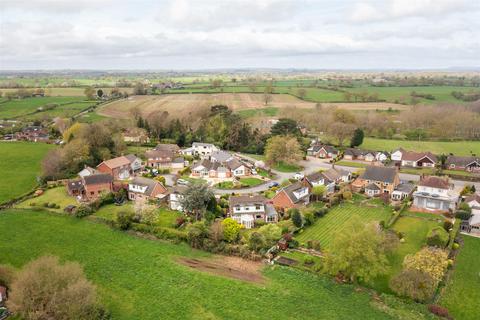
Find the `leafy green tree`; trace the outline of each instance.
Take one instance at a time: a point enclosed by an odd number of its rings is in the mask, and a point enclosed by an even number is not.
[[[403,265],[404,269],[412,269],[421,271],[426,273],[432,277],[436,282],[436,283],[440,282],[444,275],[448,266],[448,252],[443,249],[431,247],[425,247],[413,255],[407,255],[404,259]]]
[[[361,280],[366,283],[371,283],[374,278],[387,272],[388,261],[385,248],[383,244],[385,238],[383,233],[375,223],[363,224],[359,217],[354,216],[347,224],[344,230],[338,233],[334,239],[325,259],[325,267],[327,271],[334,275],[341,274],[354,282]]]
[[[418,302],[424,302],[430,299],[433,295],[436,289],[436,285],[435,281],[429,274],[419,270],[411,269],[404,269],[401,273],[392,278],[390,282],[390,287],[397,295],[410,298]]]
[[[265,155],[267,164],[272,165],[274,164],[279,165],[280,163],[295,164],[301,160],[303,156],[303,152],[300,145],[295,137],[289,136],[274,136],[267,140],[267,144],[265,150]]]
[[[302,135],[298,126],[298,124],[295,120],[287,118],[283,118],[279,119],[271,128],[271,134],[272,136],[279,135],[287,135],[300,136]]]
[[[187,233],[187,238],[190,244],[193,248],[202,248],[203,246],[204,240],[209,237],[209,232],[208,228],[205,224],[205,223],[201,221],[198,221],[188,225],[186,229]]]
[[[314,195],[316,201],[317,201],[323,197],[326,191],[326,187],[323,185],[317,185],[312,188],[312,195]]]
[[[282,231],[280,227],[275,224],[268,224],[259,228],[258,232],[264,236],[266,243],[268,246],[272,246],[274,243],[280,239],[282,235]]]
[[[101,98],[102,98],[102,97],[104,93],[102,89],[98,89],[97,92],[97,96]]]
[[[242,227],[242,226],[233,219],[231,218],[227,218],[222,221],[223,233],[223,238],[228,242],[235,242],[238,240],[240,231]]]
[[[295,208],[293,208],[289,210],[289,214],[291,217],[291,219],[295,227],[300,228],[303,226],[303,221],[302,216],[299,210]]]
[[[133,221],[134,213],[129,211],[120,211],[117,215],[116,221],[118,226],[121,230],[128,230],[131,226]]]
[[[248,241],[248,245],[250,249],[255,251],[257,252],[267,247],[266,240],[264,236],[261,233],[257,232],[252,232],[249,237]]]
[[[181,205],[187,213],[191,214],[197,221],[201,219],[205,213],[208,203],[214,195],[206,183],[194,183],[189,185],[180,201]]]
[[[438,226],[431,229],[427,236],[427,243],[429,246],[433,246],[441,248],[445,248],[449,240],[449,234],[443,227],[439,226]]]
[[[353,134],[350,145],[352,147],[360,146],[363,142],[364,137],[364,133],[362,129],[361,128],[357,128],[353,133]]]

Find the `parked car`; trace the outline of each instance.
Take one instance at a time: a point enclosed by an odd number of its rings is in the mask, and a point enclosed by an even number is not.
[[[251,172],[253,175],[257,175],[257,170],[256,169],[252,169]]]
[[[298,180],[302,180],[304,178],[304,174],[299,172],[297,172],[296,174],[295,172],[294,179]]]
[[[278,187],[279,185],[280,184],[274,181],[272,182],[268,185],[269,188]]]
[[[184,179],[178,179],[177,181],[177,185],[188,185],[190,182]]]

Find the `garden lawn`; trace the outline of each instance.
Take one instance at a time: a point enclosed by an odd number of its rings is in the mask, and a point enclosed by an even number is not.
[[[262,184],[264,181],[260,179],[252,177],[246,177],[244,178],[240,178],[240,182],[243,184],[247,185],[249,187],[253,187]]]
[[[302,170],[302,166],[297,165],[293,164],[289,164],[281,162],[272,167],[272,169],[282,172],[297,172]]]
[[[320,241],[321,247],[323,249],[327,248],[337,233],[342,232],[345,225],[353,216],[357,215],[361,217],[362,221],[366,222],[377,221],[388,221],[392,214],[392,208],[383,205],[373,206],[369,206],[358,203],[344,202],[330,210],[324,217],[318,219],[313,225],[308,227],[295,238],[302,243],[305,243],[309,240],[316,240]]]
[[[479,319],[480,283],[480,239],[464,235],[463,238],[464,244],[461,248],[454,265],[453,273],[447,282],[447,285],[442,294],[440,299],[439,304],[447,308],[452,316],[456,319],[469,320],[474,320]]]
[[[22,195],[32,190],[37,185],[36,178],[40,173],[41,167],[41,161],[48,151],[54,148],[55,146],[43,143],[13,142],[0,142],[0,153],[1,157],[0,174],[0,204],[14,198]]]
[[[118,213],[122,211],[127,212],[132,212],[134,211],[133,206],[133,202],[127,202],[126,204],[120,205],[111,204],[105,205],[99,208],[99,210],[94,213],[94,216],[97,216],[107,220],[113,221],[117,221],[116,220]]]
[[[254,284],[196,271],[175,262],[176,257],[201,258],[210,256],[204,252],[193,250],[185,244],[177,245],[166,242],[142,239],[111,229],[105,225],[65,216],[52,215],[44,212],[20,211],[11,210],[0,213],[0,263],[20,267],[29,261],[44,255],[57,255],[63,260],[80,262],[88,278],[95,283],[101,301],[112,314],[112,319],[276,319],[295,319],[300,311],[303,319],[394,319],[381,310],[390,309],[375,302],[364,292],[355,292],[352,286],[335,284],[331,279],[287,268],[277,267],[268,267],[263,271],[267,280],[266,284]]]
[[[58,212],[62,212],[65,207],[69,205],[73,205],[77,206],[79,205],[75,198],[70,196],[67,192],[65,187],[55,187],[57,188],[48,189],[41,195],[24,201],[16,206],[19,208],[30,208],[33,206],[38,207],[42,207],[46,203],[52,204],[52,203],[56,204],[60,206],[60,208],[48,208],[48,210]]]
[[[480,141],[459,141],[451,142],[429,141],[416,141],[394,140],[371,138],[365,138],[362,145],[360,147],[363,149],[392,151],[400,147],[401,147],[407,150],[420,152],[429,151],[435,154],[447,154],[452,153],[458,156],[468,156],[472,153],[476,154],[480,154]]]
[[[426,219],[418,217],[405,216],[401,216],[391,228],[397,232],[402,232],[404,235],[405,242],[399,244],[398,248],[388,256],[390,266],[387,274],[376,279],[375,280],[372,286],[376,291],[391,293],[389,286],[390,279],[401,271],[404,258],[407,254],[413,254],[419,251],[426,243],[426,239],[429,231],[436,226],[443,225],[435,220]],[[443,217],[440,221],[444,221]]]
[[[361,168],[365,168],[369,165],[368,164],[360,162],[350,161],[344,160],[340,160],[342,161],[335,162],[336,165],[350,167]]]

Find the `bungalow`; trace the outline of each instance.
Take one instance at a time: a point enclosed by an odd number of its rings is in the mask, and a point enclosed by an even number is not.
[[[304,177],[303,181],[306,186],[308,186],[310,193],[314,187],[321,185],[326,187],[326,193],[329,194],[334,192],[335,190],[335,181],[331,180],[327,177],[325,176],[323,172],[315,172]]]
[[[213,161],[205,159],[197,165],[192,168],[192,177],[225,178],[246,176],[251,174],[251,169],[242,162],[235,158],[232,158],[227,161],[223,163],[217,161]]]
[[[121,179],[121,180],[130,178],[130,176],[133,172],[130,160],[124,156],[119,157],[115,158],[104,161],[97,166],[97,171],[104,173],[109,174],[115,179]]]
[[[271,201],[263,196],[258,195],[252,196],[247,195],[243,196],[231,196],[229,199],[229,216],[248,229],[253,228],[256,220],[260,220],[267,223],[273,223],[278,221],[278,215]]]
[[[402,159],[403,154],[407,151],[402,148],[399,148],[395,150],[391,153],[391,160],[399,163],[403,160]]]
[[[87,176],[94,174],[99,173],[97,170],[88,166],[85,166],[78,174],[78,176],[82,177]]]
[[[154,150],[150,150],[146,151],[145,155],[147,162],[147,166],[154,168],[167,168],[171,167],[173,159],[174,159],[174,152],[168,149],[160,150],[152,149]]]
[[[459,197],[459,193],[454,190],[453,185],[449,183],[448,177],[425,176],[421,176],[417,191],[412,194],[414,199],[412,207],[417,210],[440,213],[455,211]]]
[[[279,190],[273,198],[272,200],[275,207],[284,210],[309,204],[310,192],[308,187],[303,182],[299,181],[294,183]]]
[[[182,204],[181,206],[181,201],[183,198],[183,194],[184,194],[188,187],[183,185],[176,185],[169,190],[169,203],[170,209],[179,211],[183,211]]]
[[[363,160],[363,150],[358,149],[354,148],[347,148],[344,152],[344,156],[342,157],[346,160]]]
[[[392,194],[391,195],[392,200],[396,201],[400,201],[405,199],[411,196],[416,187],[414,184],[407,182],[401,182],[394,190]]]
[[[336,183],[349,182],[351,178],[351,173],[348,171],[342,169],[338,169],[334,167],[331,168],[323,172],[324,173],[322,174],[330,180],[335,182]]]
[[[388,152],[382,151],[380,151],[375,153],[375,159],[380,162],[384,162],[384,161],[388,160],[389,156],[390,156]]]
[[[216,150],[215,152],[214,150],[210,156],[210,160],[213,162],[225,163],[226,162],[232,159],[233,159],[233,155],[231,153],[221,150]]]
[[[429,152],[420,152],[422,153],[407,151],[402,154],[401,166],[414,167],[435,167],[435,166],[437,162],[437,157],[431,153]]]
[[[454,170],[462,170],[472,172],[480,172],[480,157],[472,156],[465,157],[457,156],[448,156],[446,160],[446,165],[447,169]]]
[[[80,199],[85,199],[89,201],[94,200],[101,196],[102,194],[112,192],[113,190],[113,177],[109,174],[101,173],[97,173],[91,175],[85,176],[75,180],[71,180],[67,182],[67,191],[71,196],[75,196]]]
[[[155,180],[142,177],[137,177],[128,183],[128,198],[133,201],[159,200],[164,198],[167,193],[167,189],[159,182]]]
[[[466,198],[465,201],[469,206],[472,210],[472,214],[469,220],[467,221],[462,222],[462,231],[463,231],[474,234],[480,236],[480,196],[479,194],[475,194]]]
[[[335,147],[327,145],[320,145],[316,144],[314,145],[313,145],[307,149],[307,153],[308,155],[320,158],[335,158],[337,157],[339,153],[337,149]]]
[[[368,196],[376,196],[385,193],[392,194],[394,190],[399,184],[399,176],[397,168],[393,167],[373,166],[367,166],[363,174],[352,183],[352,187],[353,187],[355,191],[359,191],[363,188]]]

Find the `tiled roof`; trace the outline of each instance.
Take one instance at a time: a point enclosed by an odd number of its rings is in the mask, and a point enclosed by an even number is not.
[[[393,183],[395,178],[397,174],[397,169],[393,167],[371,166],[367,166],[365,171],[362,175],[361,178],[365,180],[385,182],[388,183]]]
[[[429,152],[423,152],[419,153],[417,152],[407,151],[402,153],[402,160],[411,161],[418,161],[425,157],[427,157],[431,159],[432,161],[436,163],[437,161],[437,157],[433,154]]]
[[[146,195],[149,196],[151,195],[155,187],[159,184],[161,184],[159,182],[152,179],[150,179],[142,177],[135,177],[130,183],[129,181],[129,185],[136,185],[144,187],[148,187],[147,188],[145,192]]]
[[[97,173],[99,174],[95,174],[83,177],[84,183],[85,181],[85,185],[89,185],[100,184],[110,183],[113,181],[113,177],[111,175],[107,174]]]
[[[124,156],[121,156],[119,157],[107,160],[102,162],[104,164],[108,167],[112,169],[130,164],[130,160]]]
[[[479,166],[480,164],[480,157],[470,156],[466,157],[456,156],[448,156],[446,161],[446,165],[449,166],[452,164],[456,166],[464,167],[468,166],[468,165],[476,162]]]
[[[425,176],[427,177],[422,177],[418,185],[421,186],[436,188],[443,189],[449,189],[449,183],[447,178],[445,178],[434,176]]]
[[[307,195],[303,197],[299,198],[296,197],[294,193],[296,191],[305,188],[305,186],[299,181],[283,188],[282,190],[284,191],[293,203],[297,203],[298,202],[304,198],[309,196],[308,192]]]
[[[259,195],[255,195],[251,196],[247,195],[244,195],[240,196],[231,196],[229,199],[229,203],[231,207],[235,206],[236,205],[252,205],[259,204],[263,205],[269,200],[263,196]]]

